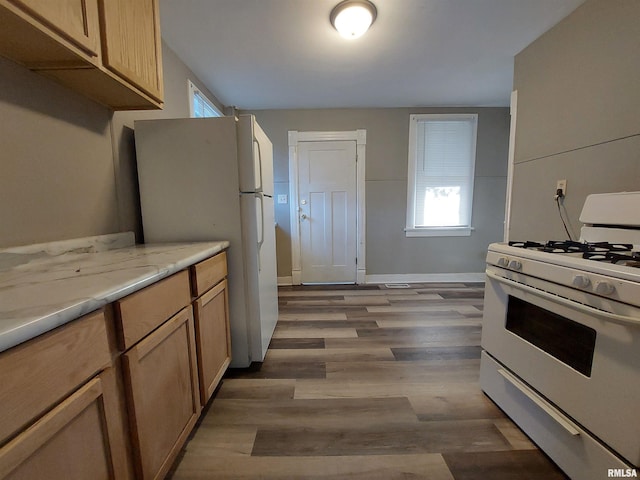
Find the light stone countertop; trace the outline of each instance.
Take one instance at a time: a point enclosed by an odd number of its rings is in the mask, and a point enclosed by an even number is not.
[[[226,249],[230,243],[226,241],[189,243],[135,245],[133,232],[123,233],[26,246],[0,249],[0,352],[33,338],[145,287]]]

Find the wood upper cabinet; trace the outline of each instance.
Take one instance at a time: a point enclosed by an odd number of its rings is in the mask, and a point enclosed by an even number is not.
[[[158,0],[0,0],[0,54],[55,80],[115,110],[163,108],[163,85]]]
[[[95,57],[99,56],[100,45],[97,0],[8,0],[13,4],[26,12],[90,56]]]
[[[229,318],[229,309],[227,279],[227,268],[226,253],[223,252],[192,267],[192,284],[194,296],[198,296],[194,302],[194,309],[200,390],[200,398],[203,405],[208,402],[218,385],[231,361],[231,344]]]
[[[161,102],[163,98],[163,90],[161,56],[161,39],[159,27],[159,19],[158,0],[100,0],[100,5],[102,28],[103,62],[106,67]]]
[[[164,478],[196,422],[201,410],[199,399],[193,317],[191,307],[185,308],[128,351],[123,354],[125,381],[128,386],[129,406],[131,426],[138,478],[145,480]]]
[[[38,0],[0,0],[0,54],[20,63],[31,69],[60,67],[77,68],[100,64],[100,38],[97,0],[62,0],[58,1]]]

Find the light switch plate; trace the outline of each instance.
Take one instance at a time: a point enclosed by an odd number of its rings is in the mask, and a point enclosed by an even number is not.
[[[288,200],[287,198],[287,194],[278,194],[277,197],[277,203],[280,204],[287,204]]]

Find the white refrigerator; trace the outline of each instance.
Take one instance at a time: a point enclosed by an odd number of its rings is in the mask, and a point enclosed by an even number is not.
[[[135,122],[135,141],[143,227],[145,243],[220,240],[229,240],[228,275],[232,354],[231,367],[248,367],[250,363],[263,361],[277,321],[278,312],[273,185],[273,146],[252,115],[242,115],[237,119],[233,117],[145,120]]]

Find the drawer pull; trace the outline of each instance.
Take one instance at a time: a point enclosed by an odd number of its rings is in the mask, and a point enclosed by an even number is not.
[[[506,379],[511,384],[520,391],[539,407],[544,411],[572,436],[580,435],[580,431],[576,425],[558,410],[550,404],[538,394],[524,383],[512,374],[503,369],[497,369],[498,373]]]

